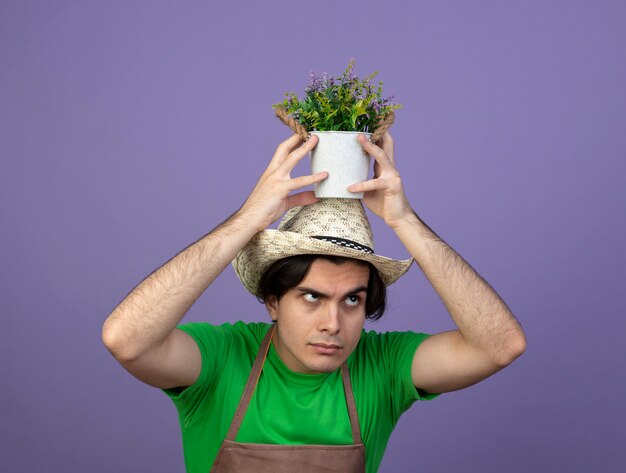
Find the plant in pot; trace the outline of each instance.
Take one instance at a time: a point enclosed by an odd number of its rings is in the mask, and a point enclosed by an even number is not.
[[[351,59],[346,69],[340,77],[336,78],[325,73],[319,77],[311,70],[311,83],[306,87],[304,97],[300,100],[294,92],[285,93],[287,99],[274,105],[278,118],[306,140],[310,134],[318,136],[318,143],[311,153],[311,163],[312,173],[328,171],[330,177],[315,186],[315,196],[321,198],[363,198],[363,193],[351,193],[346,189],[349,185],[367,180],[371,160],[356,139],[358,134],[363,133],[373,142],[378,141],[395,120],[394,111],[402,106],[392,103],[393,97],[382,98],[382,81],[376,87],[372,82],[378,72],[371,74],[361,81],[354,72],[355,59]]]

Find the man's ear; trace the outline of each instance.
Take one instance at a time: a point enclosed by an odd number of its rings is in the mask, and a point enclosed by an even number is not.
[[[273,321],[277,321],[278,298],[274,295],[269,295],[265,300],[265,305],[268,312],[268,313]]]

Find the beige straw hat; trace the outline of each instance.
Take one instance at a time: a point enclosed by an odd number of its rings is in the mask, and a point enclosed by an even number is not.
[[[237,275],[247,290],[258,297],[258,284],[262,275],[274,262],[287,257],[304,254],[334,255],[366,261],[376,267],[385,285],[391,285],[410,268],[414,259],[396,260],[375,254],[373,248],[373,238],[371,228],[361,201],[357,199],[335,199],[327,198],[307,206],[294,207],[284,217],[276,230],[268,229],[256,234],[246,246],[241,250],[232,263]]]

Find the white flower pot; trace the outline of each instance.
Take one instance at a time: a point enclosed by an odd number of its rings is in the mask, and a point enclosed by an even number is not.
[[[311,167],[312,173],[327,171],[330,175],[323,181],[315,185],[315,196],[319,198],[354,198],[359,199],[363,197],[363,193],[352,193],[347,190],[347,186],[367,180],[371,158],[364,151],[357,139],[358,134],[365,134],[369,140],[371,133],[336,131],[314,131],[309,134],[318,136],[318,142],[311,152]]]

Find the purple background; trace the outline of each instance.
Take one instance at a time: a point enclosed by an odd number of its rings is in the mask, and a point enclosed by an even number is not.
[[[2,329],[1,471],[173,472],[184,469],[176,409],[162,393],[135,380],[117,364],[100,342],[101,324],[118,302],[144,277],[229,215],[243,202],[288,129],[275,119],[271,107],[288,91],[301,92],[307,84],[309,68],[339,74],[353,55],[361,77],[378,69],[386,91],[403,104],[392,130],[398,163],[410,201],[424,220],[498,290],[523,325],[528,337],[527,353],[509,368],[471,388],[415,405],[401,420],[390,442],[381,472],[587,471],[626,472],[625,358],[626,258],[623,244],[626,224],[626,3],[619,1],[240,2],[4,1],[0,4],[0,172]],[[369,328],[437,332],[454,327],[441,302],[417,266],[390,290],[391,304],[385,319]],[[268,320],[263,307],[245,292],[229,267],[188,313],[184,321]],[[403,259],[408,255],[385,225],[373,220],[379,253]]]

